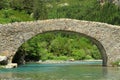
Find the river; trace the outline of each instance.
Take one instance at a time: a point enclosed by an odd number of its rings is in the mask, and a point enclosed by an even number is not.
[[[39,64],[35,63],[27,64],[17,67],[19,68],[9,69],[0,69],[0,80],[120,80],[120,68],[118,67],[103,67],[101,66],[101,62],[70,62],[72,63],[67,63],[51,64]]]

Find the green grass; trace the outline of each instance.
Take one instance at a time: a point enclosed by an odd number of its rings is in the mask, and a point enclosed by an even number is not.
[[[30,21],[35,20],[29,16],[31,15],[26,14],[26,12],[24,11],[19,11],[10,9],[2,9],[4,10],[0,10],[0,23],[2,24],[16,22],[26,21]]]

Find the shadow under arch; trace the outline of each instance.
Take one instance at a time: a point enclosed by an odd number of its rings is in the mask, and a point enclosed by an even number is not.
[[[54,30],[50,31],[46,31],[38,34],[32,37],[32,38],[40,34],[42,34],[52,32],[64,32],[75,33],[87,38],[91,40],[93,44],[94,43],[96,45],[101,55],[102,59],[102,66],[107,66],[107,55],[105,50],[103,46],[100,41],[99,41],[94,38],[83,33],[73,31],[61,30]],[[22,57],[22,59],[24,59],[25,55],[24,57],[24,53],[23,56],[22,54],[18,55],[20,54],[17,54],[17,51],[12,60],[13,63],[14,61],[16,64],[15,59],[21,58]],[[24,60],[22,60],[21,61],[23,64],[24,62]],[[29,41],[31,39],[30,37]],[[20,55],[21,57],[19,57]],[[27,41],[28,41],[28,40],[27,39]],[[25,40],[25,42],[26,42],[26,41]],[[24,43],[23,42],[23,44],[24,44]],[[19,48],[18,49],[19,51]],[[17,57],[16,58],[16,56],[17,56]]]

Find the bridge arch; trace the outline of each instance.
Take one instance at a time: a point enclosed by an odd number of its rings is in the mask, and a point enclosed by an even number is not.
[[[80,36],[88,38],[92,43],[96,45],[99,50],[100,54],[102,58],[102,64],[103,66],[107,66],[107,56],[104,48],[100,42],[92,37],[89,36],[85,34],[71,31],[63,30],[57,30],[57,31],[55,30],[51,31],[47,31],[42,33],[39,33],[42,34],[50,32],[59,32],[59,31],[62,32],[67,32],[79,34]],[[19,62],[24,63],[25,54],[18,54],[16,53],[13,57],[12,63],[13,62],[17,63],[16,62],[16,59],[21,58],[20,60],[22,60]],[[36,35],[35,36],[40,35],[38,34]],[[26,42],[26,41],[25,40],[25,42]],[[24,43],[23,42],[23,44],[24,44]],[[18,49],[19,49],[19,48],[18,47]],[[33,36],[33,37],[34,37],[34,36]]]
[[[99,48],[103,58],[103,66],[109,66],[114,62],[120,59],[120,28],[119,26],[115,26],[104,23],[94,22],[89,21],[85,21],[70,19],[53,19],[49,20],[36,21],[26,22],[19,22],[2,25],[0,25],[0,47],[0,54],[7,54],[8,56],[10,55],[12,56],[10,60],[11,62],[12,60],[12,59],[18,49],[23,43],[31,38],[36,35],[42,33],[49,31],[55,31],[59,30],[68,31],[74,32],[82,34],[87,37],[91,39],[98,47]]]

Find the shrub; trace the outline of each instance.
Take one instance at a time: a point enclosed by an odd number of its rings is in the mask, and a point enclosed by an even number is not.
[[[34,20],[33,17],[32,19],[28,13],[27,15],[25,11],[21,11],[21,12],[16,10],[8,9],[2,9],[4,10],[0,10],[0,23],[7,23],[16,22],[25,21],[29,21]]]
[[[73,56],[75,60],[83,60],[85,58],[86,54],[84,50],[82,49],[78,49],[80,50],[73,50],[72,55]]]
[[[85,57],[86,60],[93,60],[95,59],[91,57],[93,56],[87,55]]]
[[[120,66],[120,60],[118,60],[116,61],[112,63],[111,62],[112,66]]]

